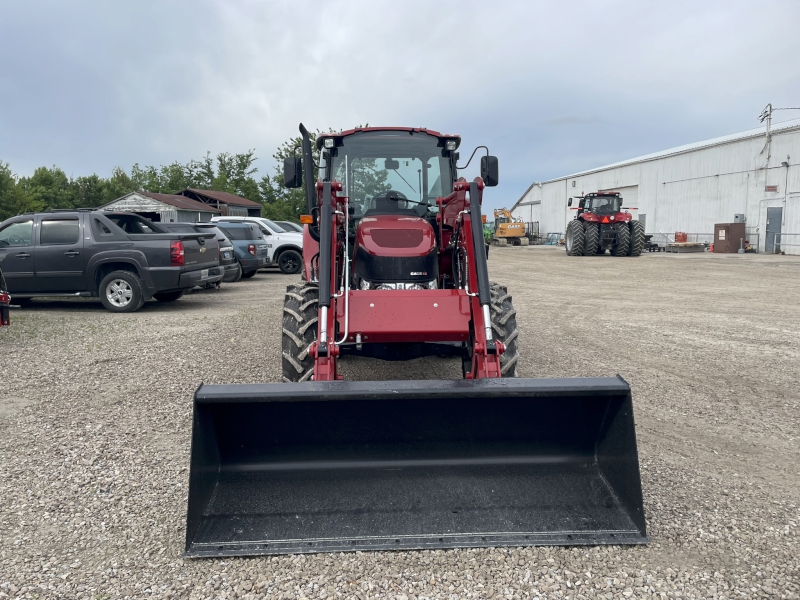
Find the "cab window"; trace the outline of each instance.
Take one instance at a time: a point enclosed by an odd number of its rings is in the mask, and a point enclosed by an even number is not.
[[[15,246],[32,246],[33,220],[10,223],[0,230],[0,247]]]
[[[80,226],[78,220],[41,220],[40,245],[68,245],[77,243],[80,238]]]

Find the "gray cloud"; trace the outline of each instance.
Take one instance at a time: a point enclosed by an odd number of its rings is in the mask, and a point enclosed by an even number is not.
[[[346,128],[360,123],[421,126],[463,134],[465,150],[484,143],[501,159],[502,185],[491,193],[491,205],[513,204],[529,183],[681,144],[757,126],[756,116],[767,102],[796,105],[800,92],[800,43],[793,29],[800,20],[800,4],[791,1],[756,3],[706,2],[642,3],[630,1],[584,2],[360,2],[139,1],[130,3],[40,1],[35,3],[0,0],[0,158],[23,174],[41,165],[59,164],[71,174],[109,173],[112,167],[184,161],[211,152],[257,149],[261,170],[271,170],[274,147],[296,132],[300,121],[313,128]]]

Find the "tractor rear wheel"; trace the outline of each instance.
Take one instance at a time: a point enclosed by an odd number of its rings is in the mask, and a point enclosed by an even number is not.
[[[513,306],[512,297],[507,291],[506,287],[490,282],[492,330],[494,339],[503,343],[506,348],[500,359],[502,377],[517,377],[517,364],[519,357],[517,343],[519,333],[515,319],[516,312]]]
[[[645,246],[645,234],[643,222],[636,220],[632,220],[630,223],[630,236],[631,238],[630,243],[629,256],[634,256],[632,257],[640,256]]]
[[[617,257],[621,257],[629,255],[631,246],[631,233],[628,224],[623,223],[618,225],[616,231],[616,241],[612,249],[612,254]]]
[[[584,254],[587,256],[593,256],[597,255],[600,244],[600,238],[599,225],[596,223],[585,222],[585,249]]]
[[[300,282],[288,286],[284,300],[282,331],[282,369],[283,381],[290,382],[300,382],[310,380],[313,374],[314,366],[314,359],[309,353],[311,344],[316,341],[318,316],[319,290],[317,285],[307,282]]]
[[[581,221],[576,219],[569,222],[567,226],[565,237],[565,247],[567,255],[572,256],[579,256],[583,255],[585,243],[585,234],[583,224]]]

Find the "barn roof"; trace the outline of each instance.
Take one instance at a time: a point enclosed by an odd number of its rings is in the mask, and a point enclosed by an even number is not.
[[[227,192],[192,188],[188,188],[178,193],[185,196],[187,191],[189,192],[215,200],[226,204],[238,206],[255,206],[262,207],[260,203]]]

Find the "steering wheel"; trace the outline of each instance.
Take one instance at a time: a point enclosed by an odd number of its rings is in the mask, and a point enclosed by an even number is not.
[[[408,203],[408,198],[404,194],[400,192],[395,190],[390,189],[383,192],[381,197],[385,198],[389,201],[397,203],[401,200]]]
[[[19,236],[15,234],[13,234],[9,236],[8,241],[9,245],[13,244],[14,245],[25,245],[25,240]]]

